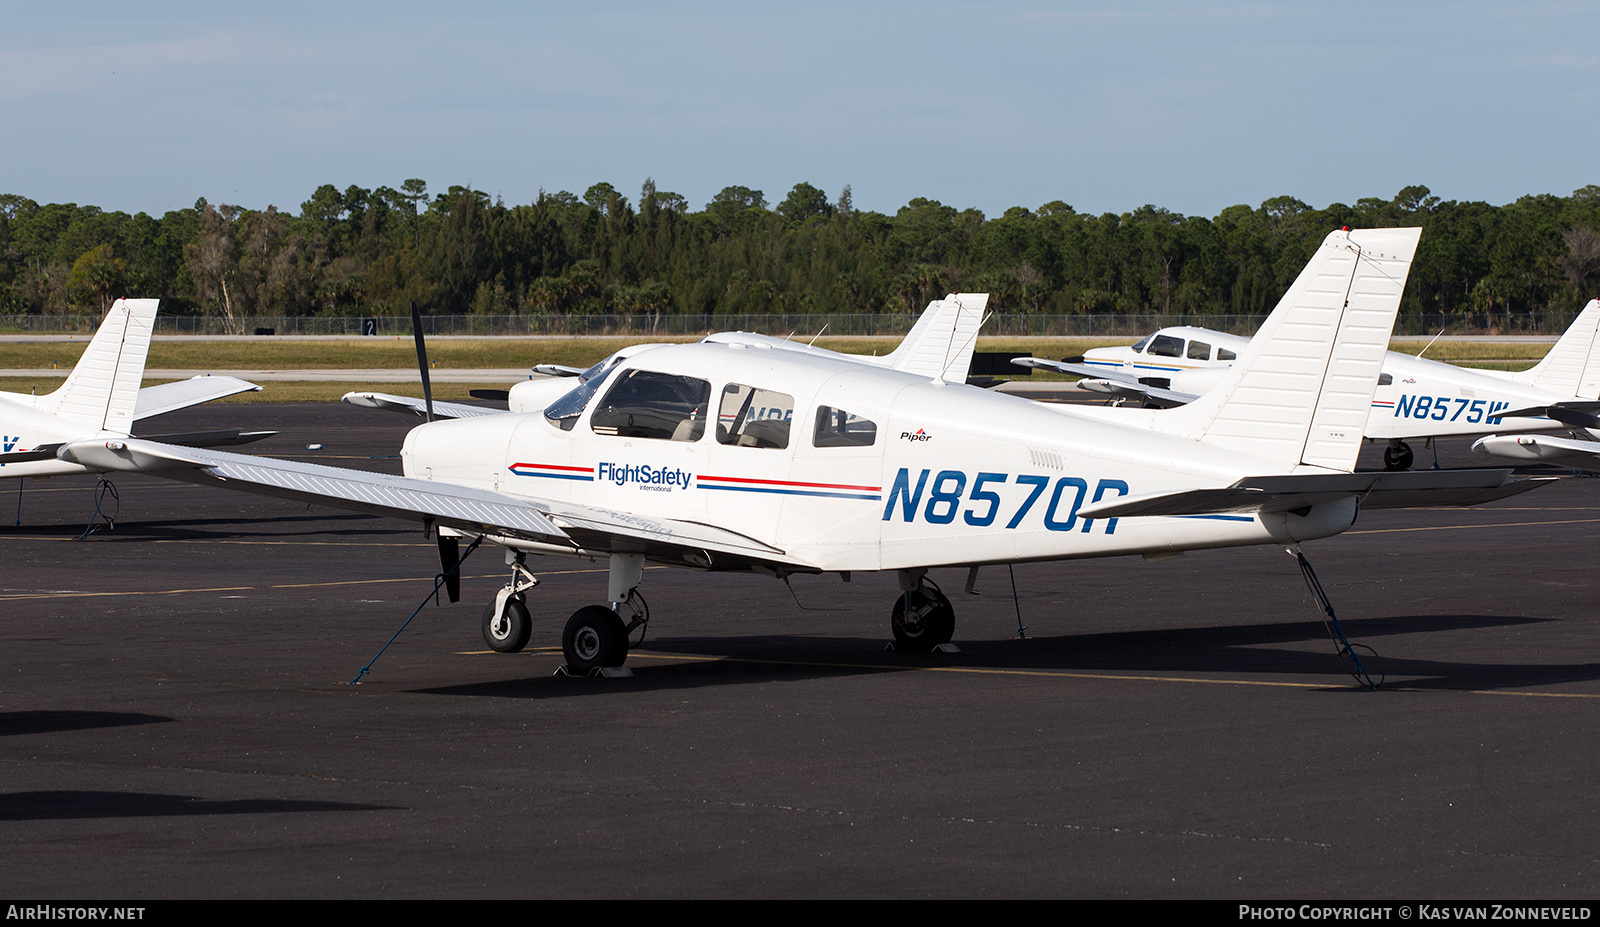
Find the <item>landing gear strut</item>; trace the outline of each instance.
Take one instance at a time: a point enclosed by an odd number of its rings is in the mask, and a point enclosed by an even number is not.
[[[949,642],[953,637],[955,621],[953,606],[937,585],[920,572],[901,571],[902,596],[895,603],[891,617],[891,629],[894,636],[896,649],[913,652],[927,652]]]
[[[494,651],[505,653],[520,652],[527,644],[531,635],[531,618],[526,606],[525,593],[538,585],[539,580],[526,569],[524,553],[516,552],[507,555],[513,570],[513,580],[497,593],[495,601],[486,606],[482,619],[482,631],[485,642]]]
[[[1402,471],[1410,469],[1414,461],[1414,455],[1412,449],[1404,441],[1396,440],[1391,440],[1383,455],[1385,471]]]

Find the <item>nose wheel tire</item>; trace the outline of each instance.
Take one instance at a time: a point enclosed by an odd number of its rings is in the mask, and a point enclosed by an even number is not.
[[[627,631],[619,615],[611,609],[601,606],[588,606],[574,613],[566,624],[563,635],[563,650],[569,668],[586,671],[597,668],[622,666],[626,658],[628,647]]]
[[[482,631],[485,642],[494,651],[505,653],[520,652],[527,644],[531,635],[531,619],[521,595],[507,598],[503,613],[497,617],[495,613],[495,603],[491,602],[486,606],[482,619]]]
[[[935,588],[924,587],[904,594],[895,602],[891,618],[891,626],[897,649],[915,652],[926,652],[950,641],[953,636],[955,620],[953,608],[948,599]]]

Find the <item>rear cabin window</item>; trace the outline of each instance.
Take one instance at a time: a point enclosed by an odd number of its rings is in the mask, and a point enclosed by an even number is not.
[[[1235,361],[1237,356],[1235,351],[1228,349],[1219,347],[1217,351],[1217,361]]]
[[[813,445],[819,448],[872,446],[875,442],[876,426],[874,422],[840,409],[822,406],[818,408],[815,424]]]
[[[719,443],[743,447],[782,449],[788,447],[794,402],[791,396],[774,391],[738,384],[729,384],[724,387],[717,420],[716,436]]]
[[[1211,346],[1207,343],[1196,341],[1190,341],[1187,350],[1187,358],[1199,360],[1210,360]]]
[[[1175,358],[1183,356],[1184,346],[1184,340],[1178,337],[1161,335],[1157,335],[1152,340],[1147,353],[1154,356],[1171,357]]]
[[[590,420],[592,431],[600,435],[692,442],[703,436],[710,397],[710,382],[701,379],[635,369],[624,373],[605,395]]]

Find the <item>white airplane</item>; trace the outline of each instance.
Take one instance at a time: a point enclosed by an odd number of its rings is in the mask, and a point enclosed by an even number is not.
[[[932,301],[896,350],[881,357],[848,354],[859,362],[941,379],[954,375],[958,380],[967,377],[989,294],[952,294],[945,299]],[[431,413],[433,418],[464,418],[502,414],[501,410],[461,403],[440,402],[377,392],[358,391],[345,394],[340,401],[360,407],[412,413],[421,416]],[[511,413],[538,411],[549,403],[549,389],[537,379],[514,384],[504,397]],[[741,332],[710,334],[703,340],[708,343],[767,345],[788,350],[821,352],[823,356],[838,357],[837,353],[765,335]],[[636,345],[619,352],[589,370],[556,364],[538,364],[531,369],[545,378],[586,377],[648,346]],[[426,379],[428,370],[424,364],[421,375]]]
[[[262,387],[237,378],[205,376],[140,388],[159,300],[151,299],[118,299],[63,385],[45,396],[0,392],[0,478],[44,477],[95,472],[56,455],[62,445],[79,440],[130,436],[134,421]],[[226,430],[151,437],[172,444],[207,446],[245,443],[273,433]]]
[[[1600,428],[1594,400],[1600,399],[1600,300],[1592,300],[1541,362],[1522,373],[1471,369],[1388,351],[1365,429],[1367,439],[1388,441],[1384,456],[1387,470],[1408,470],[1415,459],[1407,440],[1527,432],[1582,425]],[[1017,359],[1016,364],[1086,376],[1079,386],[1160,407],[1181,406],[1207,391],[1250,343],[1250,338],[1193,327],[1165,328],[1127,348],[1102,348],[1086,351],[1081,362]],[[1512,459],[1532,459],[1526,449],[1538,447],[1552,453],[1556,445],[1548,439],[1520,446],[1514,438],[1485,443],[1483,454],[1500,448]]]
[[[638,593],[645,563],[770,575],[895,571],[902,593],[892,609],[891,630],[902,648],[929,649],[952,639],[955,610],[927,575],[930,569],[1135,554],[1159,561],[1188,550],[1259,544],[1296,545],[1348,529],[1360,507],[1483,502],[1530,489],[1537,481],[1508,481],[1509,470],[1353,474],[1361,433],[1417,239],[1416,229],[1331,233],[1256,339],[1208,396],[1164,414],[1159,428],[1106,420],[848,356],[750,335],[623,351],[577,378],[543,380],[518,387],[537,411],[426,423],[409,431],[401,454],[404,477],[126,439],[77,441],[60,449],[60,458],[107,471],[133,471],[419,521],[438,531],[447,573],[457,567],[456,536],[503,546],[513,577],[483,612],[482,631],[491,649],[516,652],[530,639],[528,554],[556,554],[609,562],[605,603],[580,609],[564,625],[563,647],[568,666],[581,671],[620,666],[648,611]]]

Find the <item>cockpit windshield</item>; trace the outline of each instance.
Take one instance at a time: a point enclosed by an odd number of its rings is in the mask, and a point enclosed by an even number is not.
[[[614,355],[592,366],[578,377],[578,385],[547,408],[544,413],[548,421],[566,431],[570,431],[590,401],[612,372],[621,358]]]

